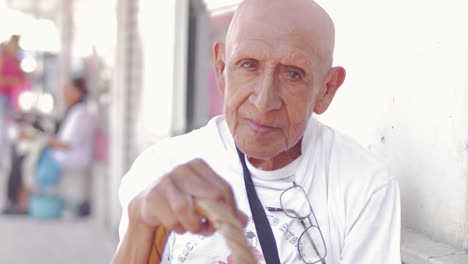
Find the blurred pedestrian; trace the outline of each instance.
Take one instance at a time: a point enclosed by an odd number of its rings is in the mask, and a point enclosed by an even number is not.
[[[58,182],[58,187],[60,195],[64,200],[66,205],[73,213],[83,217],[90,213],[90,169],[93,159],[93,146],[95,127],[94,119],[88,109],[86,101],[87,91],[86,81],[82,78],[75,78],[64,86],[64,97],[66,110],[64,118],[58,127],[56,135],[50,138],[47,143],[47,148],[40,160],[37,174],[39,185],[45,188],[51,187],[54,182]],[[41,165],[41,161],[48,165],[46,171]]]
[[[19,60],[20,50],[19,41],[20,37],[17,35],[13,35],[6,44],[2,45],[0,52],[0,170],[4,170],[7,164],[6,154],[7,146],[7,129],[6,124],[7,114],[10,108],[12,92],[15,88],[15,87],[23,85],[25,79],[25,75],[20,66],[20,58]]]
[[[57,200],[63,201],[66,208],[76,215],[87,216],[90,212],[90,177],[89,173],[93,158],[94,119],[88,109],[86,101],[87,90],[85,80],[81,78],[74,78],[66,84],[63,91],[66,108],[63,120],[57,124],[56,134],[49,136],[37,136],[39,129],[34,129],[33,136],[30,131],[23,130],[19,132],[19,137],[24,140],[32,140],[36,143],[30,143],[30,151],[20,153],[17,148],[13,148],[11,169],[8,184],[8,201],[3,213],[8,214],[24,214],[28,209],[33,217],[40,214],[42,218],[53,218],[40,208],[51,208],[50,202],[58,205]],[[25,184],[30,188],[29,208],[24,203],[24,195],[22,191]],[[26,163],[30,164],[32,160],[35,169],[32,174],[28,173],[29,169]],[[61,207],[51,213],[58,216]],[[34,183],[31,184],[30,175],[32,175]],[[38,154],[37,146],[42,150]]]

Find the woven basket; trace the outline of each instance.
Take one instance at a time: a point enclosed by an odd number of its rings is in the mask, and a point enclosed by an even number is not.
[[[215,228],[224,238],[227,245],[232,252],[232,256],[235,263],[244,264],[255,264],[256,262],[245,237],[244,238],[243,229],[240,223],[236,217],[232,215],[225,205],[216,202],[199,199],[195,200],[195,209],[197,213],[207,218],[207,220],[211,222]],[[155,232],[152,248],[148,264],[157,264],[161,263],[163,252],[169,233],[167,229],[161,226]]]

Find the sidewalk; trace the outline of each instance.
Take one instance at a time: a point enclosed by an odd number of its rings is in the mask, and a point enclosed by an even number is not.
[[[102,228],[96,225],[92,218],[81,220],[83,219],[48,221],[39,221],[23,216],[4,216],[0,214],[0,264],[28,264],[32,263],[39,264],[102,264],[109,263],[117,245],[117,235],[113,236]],[[3,207],[6,188],[6,177],[0,174],[0,206]]]
[[[92,220],[72,220],[50,221],[43,222],[24,217],[2,217],[0,219],[0,263],[5,264],[27,264],[31,263],[44,264],[61,264],[65,263],[70,264],[76,263],[77,264],[98,264],[109,263],[116,246],[116,239],[95,225]]]

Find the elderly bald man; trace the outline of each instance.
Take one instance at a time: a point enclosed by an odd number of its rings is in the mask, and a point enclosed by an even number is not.
[[[214,46],[218,88],[224,99],[224,115],[213,118],[205,127],[187,134],[162,141],[141,154],[122,181],[120,195],[123,211],[120,229],[121,242],[114,258],[114,263],[146,263],[150,252],[154,230],[161,225],[174,232],[170,235],[162,263],[230,263],[230,253],[219,235],[212,235],[213,227],[194,211],[192,198],[196,197],[214,200],[226,204],[245,226],[258,263],[347,263],[352,264],[381,263],[400,263],[400,208],[398,184],[383,164],[350,139],[317,121],[312,115],[325,112],[345,78],[345,70],[341,67],[333,67],[334,25],[327,13],[312,0],[246,0],[238,8],[229,27],[226,44],[218,42]]]

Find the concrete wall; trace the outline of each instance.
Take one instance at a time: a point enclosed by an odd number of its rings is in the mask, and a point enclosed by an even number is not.
[[[351,135],[371,150],[386,159],[399,180],[402,194],[402,210],[403,224],[434,239],[459,248],[468,246],[468,170],[467,166],[468,136],[468,22],[468,2],[459,0],[435,1],[412,0],[376,1],[365,0],[347,1],[321,1],[317,1],[328,10],[335,21],[337,30],[336,65],[343,65],[347,70],[347,80],[327,113],[320,118],[327,123]]]
[[[189,5],[189,1],[180,0],[174,1],[163,1],[141,0],[141,6],[139,17],[139,29],[142,42],[143,62],[143,68],[142,73],[143,77],[141,109],[140,119],[137,125],[140,150],[144,149],[149,145],[161,139],[172,135],[181,133],[185,131],[185,99],[187,68]]]
[[[111,228],[115,230],[120,220],[121,212],[117,197],[121,178],[127,172],[137,155],[149,146],[161,139],[175,134],[182,133],[185,129],[185,98],[188,33],[188,22],[189,2],[184,0],[168,1],[134,0],[118,0],[118,34],[116,64],[113,83],[110,127],[111,131],[110,160],[110,192],[109,190]],[[140,43],[136,48],[135,41]]]

